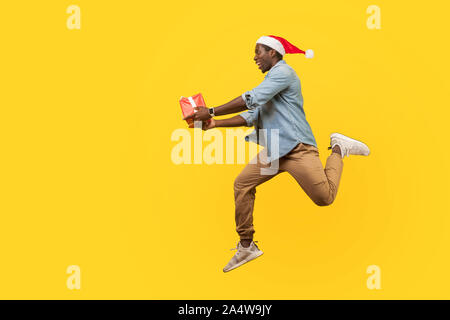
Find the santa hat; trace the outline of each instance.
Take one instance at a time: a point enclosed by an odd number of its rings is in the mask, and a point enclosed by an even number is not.
[[[291,54],[298,53],[305,54],[305,58],[313,58],[314,54],[313,50],[309,49],[305,51],[301,50],[289,42],[285,39],[277,36],[270,35],[268,36],[263,36],[258,39],[256,43],[262,44],[266,45],[280,53],[283,57],[287,53]]]

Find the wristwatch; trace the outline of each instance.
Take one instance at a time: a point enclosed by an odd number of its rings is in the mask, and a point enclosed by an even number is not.
[[[209,113],[211,117],[214,117],[215,116],[214,112],[214,108],[209,108],[208,111],[209,109]]]

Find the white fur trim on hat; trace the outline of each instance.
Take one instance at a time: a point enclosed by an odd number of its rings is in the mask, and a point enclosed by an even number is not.
[[[283,57],[285,54],[285,50],[281,42],[274,38],[267,36],[263,36],[259,38],[256,43],[262,44],[266,45],[280,53]]]

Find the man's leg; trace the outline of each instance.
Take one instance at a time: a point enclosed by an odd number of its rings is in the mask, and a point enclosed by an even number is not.
[[[343,160],[341,155],[339,146],[334,146],[331,155],[327,158],[325,170],[320,160],[318,149],[314,146],[300,143],[287,155],[280,160],[280,170],[289,172],[296,180],[305,192],[317,205],[322,206],[330,205],[335,200],[343,168]]]
[[[235,212],[236,230],[241,240],[241,244],[245,247],[249,246],[253,238],[254,231],[253,222],[253,211],[256,191],[256,187],[264,182],[269,180],[281,172],[281,170],[271,175],[267,175],[261,174],[261,168],[267,168],[271,166],[268,164],[262,163],[260,157],[265,160],[265,149],[256,156],[256,163],[249,163],[236,178],[234,182]]]

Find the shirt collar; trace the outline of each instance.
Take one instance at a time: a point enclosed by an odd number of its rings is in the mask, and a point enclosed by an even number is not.
[[[282,64],[286,64],[285,60],[281,59],[283,60],[279,60],[272,68],[273,68]]]
[[[267,78],[268,75],[274,68],[283,64],[286,64],[286,61],[282,59],[283,60],[280,60],[273,66],[272,67],[267,73],[266,76]]]

